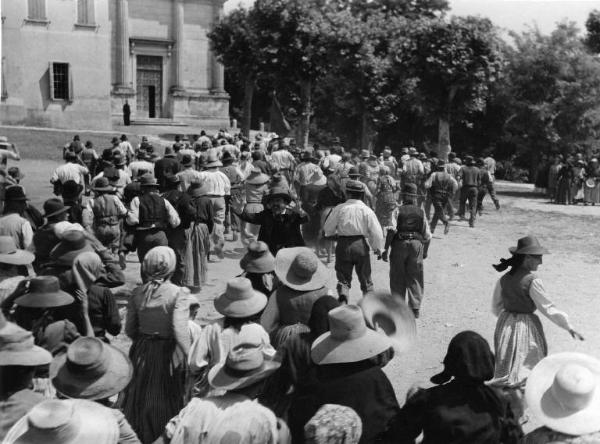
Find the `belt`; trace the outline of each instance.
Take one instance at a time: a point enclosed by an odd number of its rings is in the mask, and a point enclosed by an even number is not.
[[[262,201],[247,201],[246,204],[262,204]]]
[[[364,238],[364,235],[351,235],[347,236],[343,235],[338,235],[337,238],[340,239],[355,239]]]
[[[419,233],[415,232],[403,232],[401,233],[397,233],[397,239],[402,241],[409,240],[422,240],[423,236]]]

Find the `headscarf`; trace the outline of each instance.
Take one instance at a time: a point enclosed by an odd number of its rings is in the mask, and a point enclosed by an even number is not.
[[[158,246],[149,250],[144,257],[142,264],[142,275],[144,283],[142,286],[142,292],[145,296],[144,301],[148,301],[160,286],[171,277],[175,270],[176,262],[176,258],[174,250],[166,246]]]
[[[327,295],[321,297],[314,302],[308,322],[308,326],[310,330],[311,337],[314,339],[323,334],[329,331],[329,319],[328,314],[330,310],[339,306],[340,304],[336,298]]]
[[[497,413],[503,413],[503,403],[494,389],[485,385],[485,381],[492,379],[494,374],[495,359],[488,343],[481,335],[472,331],[463,331],[454,336],[449,345],[447,353],[444,359],[444,370],[430,379],[432,383],[439,385],[447,382],[452,378],[466,389],[472,391],[472,396],[481,398],[486,404],[490,404],[496,407]]]
[[[84,292],[87,293],[92,284],[105,272],[105,269],[102,261],[96,252],[87,251],[89,252],[84,252],[78,255],[73,262],[72,269],[73,277],[76,284],[79,289]]]
[[[206,444],[221,444],[225,443],[248,444],[260,443],[263,444],[276,444],[278,439],[277,420],[274,413],[270,410],[254,401],[247,401],[239,402],[226,409],[225,411],[209,430],[206,439]]]
[[[357,444],[361,438],[362,432],[362,422],[359,416],[352,408],[335,404],[324,404],[317,412],[307,423],[304,427],[305,443],[310,444]]]

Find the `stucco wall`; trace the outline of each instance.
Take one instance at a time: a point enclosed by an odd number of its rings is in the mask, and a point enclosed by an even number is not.
[[[4,59],[4,79],[8,96],[0,105],[0,121],[7,124],[21,124],[35,126],[48,126],[60,128],[110,129],[110,32],[107,0],[95,0],[95,20],[97,28],[82,28],[74,26],[77,20],[76,0],[47,0],[47,24],[27,23],[27,1],[2,0],[2,14],[4,21],[2,28],[2,55]],[[49,77],[49,62],[62,62],[70,64],[74,99],[71,103],[50,100]]]

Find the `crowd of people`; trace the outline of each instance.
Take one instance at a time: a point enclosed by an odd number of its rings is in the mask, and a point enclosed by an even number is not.
[[[383,368],[395,356],[408,351],[424,295],[423,263],[438,222],[448,235],[452,216],[468,217],[473,228],[488,192],[496,209],[501,208],[494,190],[495,159],[451,156],[447,161],[407,146],[396,160],[387,146],[379,156],[367,151],[345,150],[337,138],[328,149],[317,146],[298,151],[287,139],[256,136],[254,141],[222,132],[177,138],[160,153],[145,137],[135,149],[124,134],[98,155],[90,142],[83,144],[77,136],[64,147],[64,162],[50,176],[56,197],[46,200],[42,213],[29,203],[19,168],[5,168],[3,214],[0,218],[0,438],[6,443],[322,443],[414,443],[421,434],[423,443],[497,443],[594,442],[600,440],[597,401],[600,361],[577,353],[550,355],[537,311],[578,340],[584,340],[564,312],[555,307],[536,271],[547,251],[534,236],[523,237],[495,267],[502,274],[491,296],[493,312],[498,317],[493,348],[475,331],[462,331],[450,341],[442,372],[431,377],[433,388],[414,387],[400,403]],[[231,270],[224,291],[213,300],[220,317],[202,326],[196,321],[199,305],[195,295],[204,291],[211,262],[222,260],[226,243],[240,241],[246,249],[238,270]],[[140,280],[128,298],[124,325],[112,290],[124,284],[128,256],[135,252],[141,264]],[[390,263],[389,292],[376,291],[371,275],[371,256]],[[521,425],[532,414],[543,426],[524,437]],[[349,300],[354,271],[363,296],[356,305]],[[127,353],[115,345],[113,337],[123,332],[132,340]],[[330,288],[328,262],[335,255],[336,288]]]

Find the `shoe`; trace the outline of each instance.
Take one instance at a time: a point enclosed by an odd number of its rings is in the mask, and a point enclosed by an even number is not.
[[[444,229],[444,235],[447,235],[449,231],[450,225],[449,223],[446,223]]]
[[[469,227],[472,228],[474,228],[474,226],[475,228],[474,223],[469,223]]]
[[[412,309],[413,314],[415,319],[418,319],[420,315],[420,310],[418,309]]]
[[[499,210],[500,209],[500,205],[499,201],[496,201],[494,202],[496,210]]]
[[[126,268],[127,263],[126,261],[126,257],[125,253],[119,253],[119,263],[121,270],[125,270]]]

